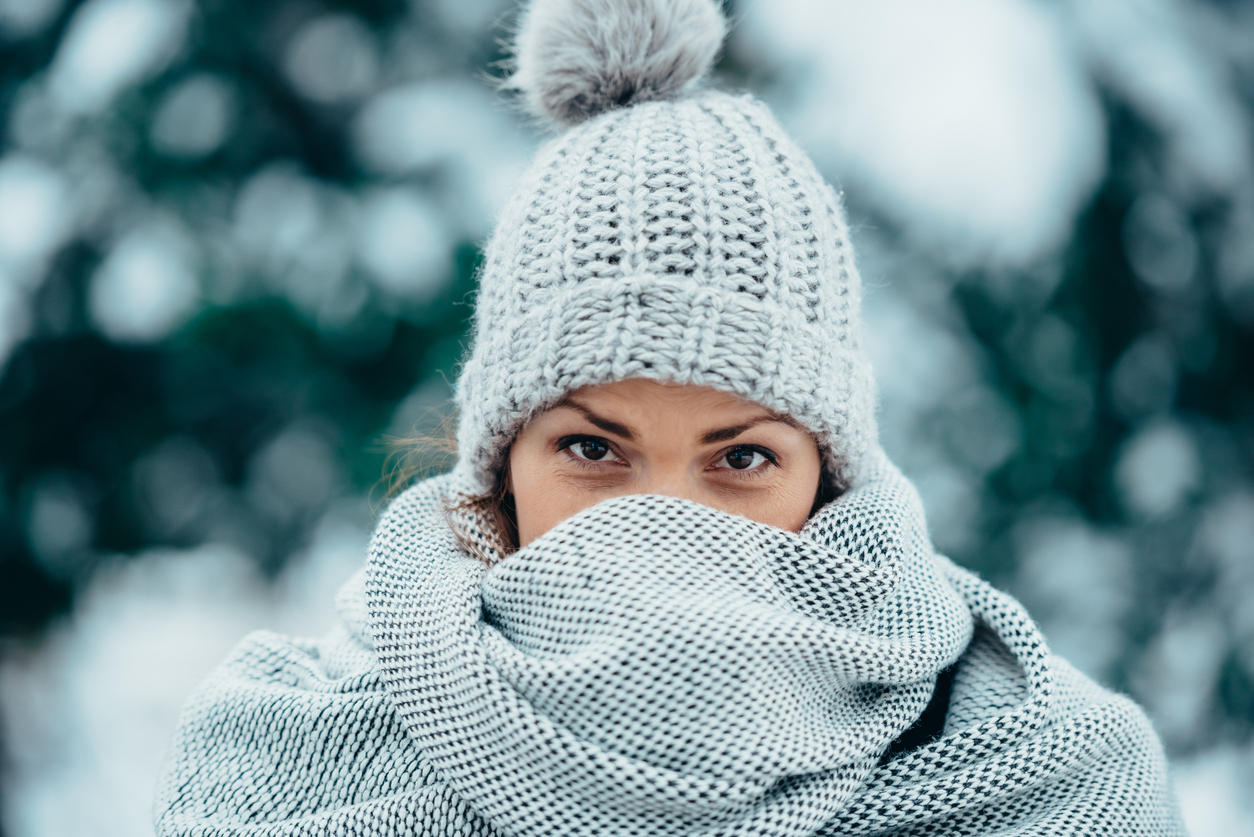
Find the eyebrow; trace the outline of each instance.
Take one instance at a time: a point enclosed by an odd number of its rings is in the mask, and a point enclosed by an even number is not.
[[[743,424],[712,430],[703,435],[701,441],[704,445],[733,439],[750,429],[765,423],[774,422],[782,423],[795,428],[802,429],[796,421],[785,415],[771,413],[759,416]]]
[[[569,397],[561,400],[553,407],[568,407],[580,413],[587,421],[601,429],[631,441],[635,441],[635,435],[627,426],[598,415],[582,404]]]
[[[701,437],[701,444],[710,444],[733,439],[750,429],[765,423],[777,422],[799,429],[803,429],[800,424],[785,414],[767,413],[741,424],[730,426],[709,431]],[[574,399],[567,397],[558,402],[554,407],[568,407],[579,413],[590,423],[601,429],[631,441],[635,441],[635,435],[629,427],[599,415]]]

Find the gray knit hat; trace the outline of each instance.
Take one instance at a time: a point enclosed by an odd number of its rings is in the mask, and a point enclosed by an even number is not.
[[[841,483],[855,483],[865,455],[876,446],[874,381],[860,337],[860,282],[839,198],[760,101],[699,87],[721,44],[726,25],[714,0],[537,0],[525,11],[516,45],[517,69],[511,80],[535,112],[566,128],[542,148],[501,217],[487,250],[476,307],[473,347],[458,380],[460,472],[486,490],[496,484],[509,444],[528,420],[576,388],[637,377],[713,386],[793,417],[817,435],[829,473]]]

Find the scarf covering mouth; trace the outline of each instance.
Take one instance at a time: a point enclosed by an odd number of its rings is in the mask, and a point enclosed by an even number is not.
[[[491,569],[454,548],[440,508],[400,506],[383,521],[376,536],[368,593],[376,650],[401,716],[432,765],[475,810],[521,837],[572,835],[809,835],[846,806],[889,744],[914,722],[930,701],[937,673],[958,658],[970,640],[973,623],[967,606],[944,577],[929,548],[921,506],[911,484],[886,465],[881,480],[826,506],[797,535],[672,497],[637,495],[606,501],[572,517]]]
[[[671,497],[622,497],[585,510],[490,568],[460,548],[445,510],[458,488],[447,476],[416,486],[395,501],[376,530],[368,566],[341,594],[342,624],[321,642],[260,633],[247,638],[187,706],[157,796],[158,835],[285,835],[626,835],[1049,834],[1183,835],[1160,745],[1137,706],[1096,686],[1049,651],[1020,605],[931,551],[918,498],[911,484],[881,455],[866,481],[823,509],[796,535]],[[957,660],[943,737],[896,757],[884,753],[927,707],[939,672]],[[464,515],[451,521],[487,543]]]

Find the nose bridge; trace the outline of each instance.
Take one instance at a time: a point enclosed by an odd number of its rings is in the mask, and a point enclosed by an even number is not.
[[[686,464],[678,460],[655,462],[651,464],[638,487],[640,493],[655,494],[697,501],[696,490],[690,471]]]

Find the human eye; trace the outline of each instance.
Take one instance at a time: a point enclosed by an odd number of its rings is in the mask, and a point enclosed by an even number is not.
[[[585,462],[618,462],[622,459],[615,453],[607,440],[599,437],[581,435],[565,437],[558,441],[558,451],[565,451],[574,459]]]
[[[744,472],[759,472],[778,465],[778,457],[767,448],[755,445],[740,445],[731,448],[721,454],[715,462],[713,467],[722,470],[732,470]]]

